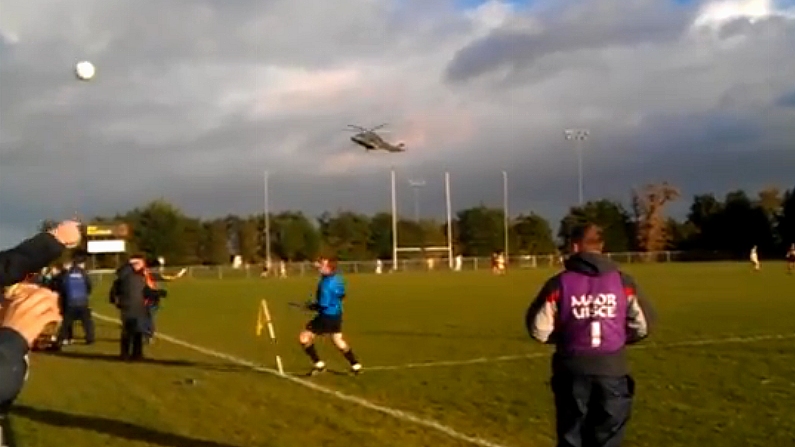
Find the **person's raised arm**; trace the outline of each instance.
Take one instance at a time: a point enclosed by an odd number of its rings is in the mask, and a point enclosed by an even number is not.
[[[52,230],[37,235],[24,241],[13,248],[0,252],[0,287],[10,286],[25,279],[27,275],[41,270],[59,257],[66,248],[72,248],[80,242],[81,237],[79,223],[72,221],[65,221]]]

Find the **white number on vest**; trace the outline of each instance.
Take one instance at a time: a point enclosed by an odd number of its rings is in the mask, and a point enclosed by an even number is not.
[[[590,326],[591,328],[591,346],[595,348],[600,346],[602,339],[601,329],[601,325],[599,321],[592,321]]]

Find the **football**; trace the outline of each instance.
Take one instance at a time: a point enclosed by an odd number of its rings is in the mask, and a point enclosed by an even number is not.
[[[75,66],[75,71],[76,77],[80,80],[84,81],[88,81],[92,79],[95,75],[96,71],[94,66],[91,62],[85,61],[80,61]]]

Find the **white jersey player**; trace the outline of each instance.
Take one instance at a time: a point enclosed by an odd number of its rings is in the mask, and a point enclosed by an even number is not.
[[[750,260],[755,271],[759,271],[761,268],[759,260],[756,246],[754,246],[751,250],[750,256]]]

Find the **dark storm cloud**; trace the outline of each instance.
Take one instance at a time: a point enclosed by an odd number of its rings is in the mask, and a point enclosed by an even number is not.
[[[45,218],[114,213],[162,196],[193,214],[205,216],[256,212],[262,208],[262,171],[270,171],[273,209],[301,209],[314,217],[324,210],[347,209],[369,212],[389,209],[389,169],[397,167],[401,211],[413,211],[408,178],[424,178],[422,214],[444,217],[443,171],[451,171],[454,208],[482,203],[501,205],[501,170],[509,171],[511,207],[516,213],[536,210],[556,220],[576,198],[576,155],[562,137],[563,127],[588,126],[593,134],[584,158],[586,195],[627,199],[631,188],[653,180],[672,180],[687,194],[790,182],[793,162],[792,79],[795,68],[795,21],[779,18],[750,21],[738,19],[713,28],[691,28],[696,8],[666,6],[665,2],[604,0],[539,2],[536,8],[513,13],[493,3],[468,17],[454,10],[452,2],[364,0],[253,1],[74,1],[0,0],[0,246],[9,244]],[[389,138],[409,144],[407,154],[366,154],[350,144],[344,125],[391,122]],[[97,80],[78,84],[70,74],[73,62],[87,58],[98,65]],[[441,83],[444,73],[458,73],[459,83]],[[464,82],[478,76],[486,82]]]
[[[783,95],[777,100],[777,104],[782,107],[795,108],[795,89],[793,91]]]
[[[556,9],[545,18],[542,30],[518,31],[497,29],[487,36],[477,40],[457,52],[446,70],[446,78],[453,82],[461,82],[504,67],[527,67],[547,55],[597,49],[614,46],[636,46],[649,43],[656,44],[678,38],[692,21],[693,12],[664,1],[646,0],[640,1],[606,0],[595,2],[584,2],[563,11]]]

